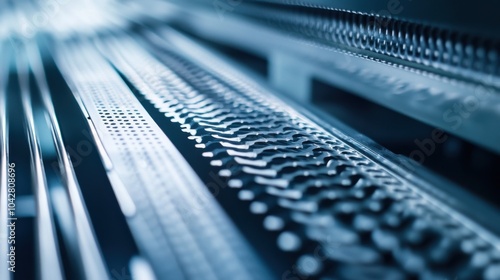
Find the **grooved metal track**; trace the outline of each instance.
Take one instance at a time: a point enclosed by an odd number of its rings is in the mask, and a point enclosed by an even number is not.
[[[278,232],[277,246],[280,250],[299,253],[293,270],[285,272],[288,276],[321,277],[325,279],[388,279],[456,277],[460,279],[493,278],[500,265],[500,253],[498,239],[446,205],[429,196],[413,183],[395,174],[361,152],[363,147],[335,136],[274,97],[272,93],[242,77],[236,71],[200,48],[180,39],[169,30],[161,33],[167,40],[148,32],[149,53],[133,39],[119,36],[119,41],[111,38],[100,43],[101,50],[124,76],[160,111],[169,119],[180,124],[186,136],[204,157],[209,158],[212,166],[218,170],[220,176],[227,177],[229,187],[239,189],[239,199],[251,201],[249,213],[265,216],[263,226],[266,230]]]
[[[116,193],[121,193],[118,199],[140,246],[144,251],[160,279],[255,279],[268,279],[267,274],[253,255],[252,250],[246,245],[213,198],[173,145],[148,114],[118,74],[98,52],[91,43],[79,42],[75,43],[62,43],[57,46],[56,60],[66,80],[77,97],[96,131],[96,138],[102,145],[101,154],[106,158],[108,174]]]
[[[63,273],[60,256],[58,250],[59,250],[52,212],[52,208],[49,199],[47,179],[45,174],[40,141],[38,137],[38,132],[35,125],[34,108],[32,102],[32,95],[30,89],[30,66],[27,56],[18,56],[16,60],[19,79],[21,96],[31,154],[31,168],[37,212],[36,222],[37,226],[36,238],[37,250],[36,250],[41,279],[49,279],[59,280],[63,279]],[[85,240],[85,245],[89,248],[96,248],[91,238],[89,240]],[[104,277],[105,270],[95,269],[100,277]],[[99,260],[99,251],[96,249],[93,256],[95,260]],[[81,220],[76,223],[87,221],[85,216],[78,216]],[[81,226],[81,231],[77,233],[81,237],[85,232]],[[44,82],[46,77],[41,77]],[[89,265],[89,268],[96,268]],[[87,276],[92,276],[92,274],[87,274]],[[48,93],[44,90],[44,94]]]
[[[437,27],[423,23],[402,20],[382,15],[375,15],[317,6],[308,7],[243,4],[235,12],[249,17],[287,32],[353,52],[363,52],[360,54],[375,59],[394,58],[413,67],[420,67],[459,76],[467,79],[471,78],[477,82],[484,83],[489,83],[494,80],[489,75],[496,77],[500,75],[498,64],[500,49],[500,42],[494,40],[482,38],[474,34]]]
[[[497,2],[493,0],[483,0],[480,5],[473,5],[465,1],[461,2],[446,0],[437,2],[435,1],[423,1],[413,2],[410,0],[395,1],[375,0],[369,2],[356,0],[350,1],[310,0],[251,0],[244,2],[265,3],[270,3],[282,5],[309,7],[328,9],[335,9],[357,11],[368,14],[377,15],[402,19],[418,22],[425,22],[437,26],[443,26],[457,30],[462,30],[483,35],[487,37],[493,37],[498,38],[495,29],[499,22],[494,16],[494,12],[498,7]]]

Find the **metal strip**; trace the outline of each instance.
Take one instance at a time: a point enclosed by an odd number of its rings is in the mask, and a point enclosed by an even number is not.
[[[239,15],[265,26],[274,28],[283,33],[288,33],[300,38],[304,38],[318,44],[323,44],[375,60],[399,64],[453,78],[480,83],[486,83],[499,87],[500,83],[497,57],[500,51],[498,47],[499,40],[493,40],[489,37],[479,39],[476,32],[467,34],[461,29],[456,30],[397,18],[386,15],[379,15],[371,13],[314,5],[278,5],[246,2],[237,4],[232,10],[223,10],[213,9],[219,18],[219,25],[225,25],[221,20],[227,18],[231,13]]]
[[[256,273],[265,277],[262,271],[249,269],[249,265],[239,257],[247,248],[225,215],[184,159],[169,140],[151,118],[123,81],[105,60],[94,49],[93,45],[80,42],[74,45],[67,44],[60,46],[58,60],[70,84],[76,85],[74,91],[79,93],[92,119],[117,172],[135,201],[138,213],[148,213],[153,208],[157,220],[164,235],[156,241],[166,239],[186,277],[195,279],[201,277],[205,279],[233,279],[236,275],[241,279],[250,279],[255,277]],[[167,276],[159,272],[154,259],[150,259],[159,278]],[[218,252],[226,252],[222,256]],[[210,245],[205,240],[211,240]],[[135,53],[136,49],[129,49]]]
[[[33,186],[36,202],[36,228],[37,260],[39,267],[40,279],[50,279],[58,280],[63,279],[63,274],[55,230],[51,207],[49,202],[47,181],[45,176],[40,144],[36,131],[31,98],[29,74],[29,67],[25,57],[25,53],[20,50],[17,56],[17,68],[21,94],[21,98],[24,111],[31,154],[31,166],[33,177]]]
[[[97,141],[101,142],[110,161],[108,172],[114,190],[123,188],[121,184],[117,184],[114,178],[118,177],[123,184],[127,184],[126,192],[130,194],[137,209],[135,215],[126,217],[128,222],[141,250],[152,264],[157,275],[168,275],[174,279],[184,279],[184,274],[177,261],[169,241],[165,238],[165,234],[156,212],[150,205],[150,196],[140,187],[148,184],[142,182],[142,177],[131,174],[145,167],[139,167],[131,173],[134,167],[127,166],[127,163],[135,164],[130,158],[123,159],[120,153],[120,143],[114,143],[109,133],[105,133],[107,129],[100,117],[99,111],[102,114],[128,108],[123,103],[127,104],[129,102],[111,103],[107,98],[117,98],[117,93],[107,96],[106,91],[107,87],[126,93],[130,94],[126,86],[121,83],[115,73],[109,74],[110,69],[106,67],[100,67],[99,59],[96,64],[96,58],[89,57],[85,50],[73,49],[71,44],[58,46],[53,55],[57,65],[79,104],[87,114],[96,132],[93,136],[98,136]],[[90,76],[93,71],[97,71],[105,82],[94,84],[96,79]],[[145,118],[147,114],[139,109],[138,115]],[[94,102],[93,98],[101,97],[103,99]],[[173,222],[171,228],[176,229],[176,222]],[[148,119],[143,122],[149,124],[153,122]],[[94,67],[88,64],[93,61]],[[132,113],[135,109],[129,109]],[[130,189],[130,185],[135,186]]]
[[[0,225],[0,279],[11,279],[11,276],[8,270],[8,251],[9,245],[7,241],[8,235],[7,222],[8,214],[7,210],[8,172],[8,151],[9,147],[8,140],[7,92],[10,58],[9,60],[10,49],[0,42],[0,53],[5,54],[5,59],[0,60],[0,146]]]
[[[481,5],[474,5],[467,1],[459,2],[448,0],[436,2],[431,0],[419,1],[404,0],[398,1],[376,0],[367,2],[362,0],[346,1],[318,0],[251,0],[246,2],[251,2],[272,3],[282,5],[293,6],[312,7],[326,9],[336,9],[389,17],[408,20],[415,22],[423,22],[442,27],[468,32],[479,35],[498,39],[499,35],[495,27],[500,24],[499,20],[495,13],[498,8],[498,3],[494,0],[486,0],[481,2]],[[217,2],[200,0],[211,4]],[[235,3],[241,3],[236,0]]]
[[[63,183],[69,196],[74,225],[76,229],[77,239],[81,262],[81,267],[84,272],[87,279],[105,279],[109,277],[97,240],[93,231],[93,227],[87,212],[86,208],[74,170],[65,147],[51,98],[40,56],[38,50],[35,46],[30,45],[28,51],[29,63],[35,77],[35,80],[40,91],[45,110],[50,121],[49,124],[56,147]]]

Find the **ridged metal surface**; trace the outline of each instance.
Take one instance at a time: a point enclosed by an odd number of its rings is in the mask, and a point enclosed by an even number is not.
[[[445,0],[437,2],[430,0],[416,1],[406,0],[398,1],[376,0],[367,2],[354,0],[350,1],[314,0],[251,0],[246,2],[279,4],[284,6],[307,7],[323,9],[333,9],[358,12],[366,14],[377,15],[432,25],[479,35],[485,37],[500,39],[494,27],[500,23],[494,12],[499,8],[498,3],[494,0],[483,0],[480,5],[474,5],[466,1],[459,1]],[[236,1],[230,4],[240,3]]]
[[[142,94],[172,121],[180,123],[187,137],[202,155],[211,159],[211,165],[219,170],[219,175],[228,178],[229,187],[239,189],[239,199],[252,201],[249,212],[255,215],[264,215],[264,229],[280,232],[277,243],[281,250],[301,253],[296,263],[299,274],[305,276],[320,276],[347,279],[402,279],[411,275],[423,277],[495,278],[500,262],[499,240],[486,233],[460,214],[431,198],[410,182],[394,174],[367,157],[350,144],[329,133],[284,104],[272,98],[272,94],[237,76],[234,69],[228,68],[199,49],[190,49],[189,45],[176,44],[177,50],[153,37],[159,47],[155,53],[157,59],[143,50],[131,40],[120,38],[120,43],[108,42],[110,58],[116,66]],[[203,57],[210,66],[208,71],[185,57]],[[126,55],[133,50],[134,56]]]
[[[128,217],[139,244],[160,279],[202,279],[264,279],[268,277],[249,247],[245,243],[206,189],[176,149],[151,118],[118,74],[96,50],[92,44],[87,42],[59,43],[56,54],[56,60],[62,71],[63,75],[95,126],[97,134],[110,160],[111,165],[107,167],[109,172],[114,172],[132,199],[136,212]],[[139,224],[142,228],[133,228]]]
[[[475,75],[469,75],[465,78],[455,77],[434,71],[410,67],[401,60],[368,52],[362,55],[355,49],[348,50],[319,42],[303,36],[292,36],[278,28],[271,28],[239,16],[236,11],[245,10],[242,6],[236,6],[232,12],[226,12],[221,20],[216,11],[197,8],[186,9],[180,4],[176,11],[179,16],[172,21],[199,37],[254,54],[267,60],[269,67],[269,79],[272,84],[283,92],[303,101],[310,99],[314,94],[310,86],[314,80],[319,80],[429,125],[443,130],[496,152],[500,151],[500,134],[496,133],[496,120],[499,115],[500,93],[492,85],[498,88],[500,80],[489,76],[478,79],[470,79]],[[471,104],[471,113],[457,121],[452,111],[462,104]]]
[[[479,82],[486,82],[487,75],[500,76],[499,67],[500,42],[487,38],[482,38],[477,35],[416,22],[407,21],[386,16],[317,6],[305,7],[242,4],[235,12],[257,20],[285,31],[331,45],[353,51],[367,51],[361,55],[382,59],[386,56],[397,59],[415,66],[421,65],[427,69],[433,69],[465,78],[472,78]]]

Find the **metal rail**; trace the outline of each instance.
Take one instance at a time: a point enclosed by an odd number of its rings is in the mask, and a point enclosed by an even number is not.
[[[22,48],[16,57],[16,62],[20,88],[21,97],[27,130],[27,134],[31,153],[31,167],[33,182],[33,190],[36,202],[36,252],[40,279],[46,279],[63,280],[63,273],[53,218],[51,206],[49,199],[47,182],[45,174],[41,148],[38,137],[34,117],[34,110],[32,102],[32,93],[30,89],[29,68],[27,58]]]
[[[8,235],[7,221],[8,221],[7,201],[8,197],[8,168],[9,162],[8,151],[9,147],[8,138],[8,125],[7,102],[7,91],[10,62],[9,56],[10,52],[10,48],[6,47],[5,43],[0,43],[0,53],[5,54],[6,59],[2,59],[0,62],[0,223],[1,227],[0,232],[0,279],[11,279],[11,275],[8,270],[8,250],[10,246],[7,241]]]
[[[69,199],[73,226],[76,234],[76,240],[80,262],[80,268],[84,273],[86,279],[108,279],[109,275],[105,264],[96,238],[93,229],[80,189],[69,155],[66,150],[51,98],[50,92],[38,48],[34,45],[30,45],[27,50],[27,57],[29,60],[29,65],[34,75],[36,83],[40,92],[48,122],[56,149],[63,183]]]

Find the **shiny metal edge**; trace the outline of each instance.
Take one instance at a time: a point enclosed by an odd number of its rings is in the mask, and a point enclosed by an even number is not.
[[[494,11],[498,11],[498,2],[494,0],[486,0],[477,5],[466,1],[458,1],[447,0],[443,1],[423,0],[419,1],[405,0],[396,1],[380,0],[365,1],[361,0],[352,0],[348,1],[338,0],[249,0],[242,2],[253,3],[269,3],[283,5],[290,5],[342,10],[365,13],[373,15],[380,15],[422,23],[434,25],[455,30],[463,30],[478,35],[499,39],[500,36],[495,27],[500,24],[500,20]],[[221,7],[232,7],[237,6],[243,1],[232,1],[230,6],[222,6],[222,3],[229,3],[223,1],[197,0],[199,3],[216,5],[215,3],[221,4]]]
[[[43,101],[45,111],[48,117],[51,132],[56,147],[63,183],[69,196],[74,225],[76,229],[79,252],[82,262],[81,267],[87,279],[109,279],[109,275],[89,217],[71,161],[65,147],[51,98],[50,93],[38,48],[33,45],[29,45],[27,53],[29,60],[29,65],[33,73]]]
[[[59,250],[52,213],[51,205],[49,201],[47,181],[45,175],[41,148],[37,134],[34,117],[31,96],[29,74],[29,65],[25,58],[26,54],[20,49],[16,58],[16,62],[20,88],[21,98],[23,108],[28,139],[31,155],[31,164],[33,191],[35,196],[36,206],[36,250],[38,267],[38,271],[40,279],[49,279],[60,280],[64,278],[60,257]]]
[[[8,244],[7,240],[8,236],[7,222],[8,214],[7,210],[8,168],[9,161],[8,152],[9,147],[8,138],[8,132],[7,97],[8,78],[10,65],[10,48],[6,47],[5,43],[0,42],[0,53],[3,53],[7,59],[2,59],[0,62],[0,146],[0,225],[0,279],[11,279],[11,274],[8,270]]]

